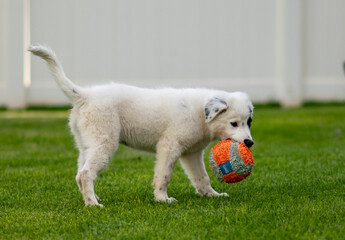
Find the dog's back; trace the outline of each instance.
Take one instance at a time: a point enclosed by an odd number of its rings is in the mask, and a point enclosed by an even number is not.
[[[172,139],[186,139],[186,135],[194,141],[198,141],[204,137],[200,134],[205,132],[205,129],[199,129],[205,127],[205,120],[204,105],[206,97],[214,91],[199,89],[149,89],[136,87],[122,84],[113,83],[111,84],[91,87],[83,89],[83,101],[75,105],[72,114],[71,119],[83,119],[89,117],[93,112],[97,112],[98,118],[102,118],[104,122],[111,122],[115,124],[119,123],[121,125],[112,127],[121,129],[120,142],[129,146],[140,149],[155,152],[157,143],[165,134]],[[115,115],[118,120],[114,122],[110,120],[111,115]],[[187,135],[186,131],[191,131]]]

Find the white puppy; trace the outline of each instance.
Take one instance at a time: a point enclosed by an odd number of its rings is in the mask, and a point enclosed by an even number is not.
[[[157,153],[153,184],[155,200],[169,203],[177,200],[167,195],[167,188],[176,162],[181,159],[183,167],[195,188],[198,194],[208,196],[229,196],[225,193],[218,194],[211,186],[209,178],[206,171],[203,158],[203,149],[213,140],[230,138],[244,143],[250,148],[253,144],[250,129],[253,111],[253,106],[247,94],[240,92],[230,93],[222,91],[202,89],[146,89],[120,84],[114,84],[84,88],[76,85],[66,77],[62,67],[54,52],[50,48],[39,45],[28,48],[32,53],[44,59],[48,64],[58,84],[73,104],[69,124],[79,150],[77,182],[84,199],[86,206],[99,205],[97,196],[94,191],[94,183],[101,170],[105,168],[112,158],[120,143],[132,147]]]

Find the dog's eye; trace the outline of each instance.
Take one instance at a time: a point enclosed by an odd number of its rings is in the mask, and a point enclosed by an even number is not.
[[[251,117],[250,117],[247,122],[248,127],[250,128],[251,127],[252,119]]]
[[[238,127],[238,123],[236,122],[231,122],[230,124],[234,127]]]

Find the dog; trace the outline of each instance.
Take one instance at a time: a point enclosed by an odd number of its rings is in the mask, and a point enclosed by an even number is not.
[[[205,168],[203,152],[210,142],[216,140],[224,140],[230,138],[243,143],[250,148],[254,144],[250,131],[253,112],[253,105],[248,95],[243,92],[235,92],[231,93],[219,90],[201,89],[148,89],[116,83],[105,85],[89,87],[80,87],[67,78],[61,65],[53,50],[45,46],[39,45],[32,45],[28,50],[33,54],[40,57],[46,61],[58,85],[69,99],[73,106],[69,119],[69,125],[79,151],[78,164],[78,172],[76,176],[76,181],[81,192],[86,206],[99,206],[103,207],[94,191],[94,184],[99,174],[109,163],[120,144],[156,153],[153,184],[155,201],[171,203],[178,200],[167,195],[167,188],[170,181],[175,164],[180,159],[183,167],[198,194],[205,196],[228,196],[228,193],[217,193],[210,184],[210,180]]]

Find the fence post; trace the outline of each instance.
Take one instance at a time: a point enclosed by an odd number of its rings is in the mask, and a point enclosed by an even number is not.
[[[4,83],[4,103],[7,108],[24,108],[26,105],[26,90],[23,84],[24,55],[23,38],[23,32],[24,18],[23,20],[24,6],[23,1],[15,0],[3,0],[1,12],[3,16],[4,23],[1,24],[3,28],[1,32],[2,41],[3,59],[6,65],[2,70],[3,71],[2,75]]]
[[[299,0],[277,0],[276,4],[276,74],[277,98],[283,106],[300,106],[303,100],[303,83],[302,56],[303,52],[302,45],[302,31],[303,23],[302,12],[303,3]]]

